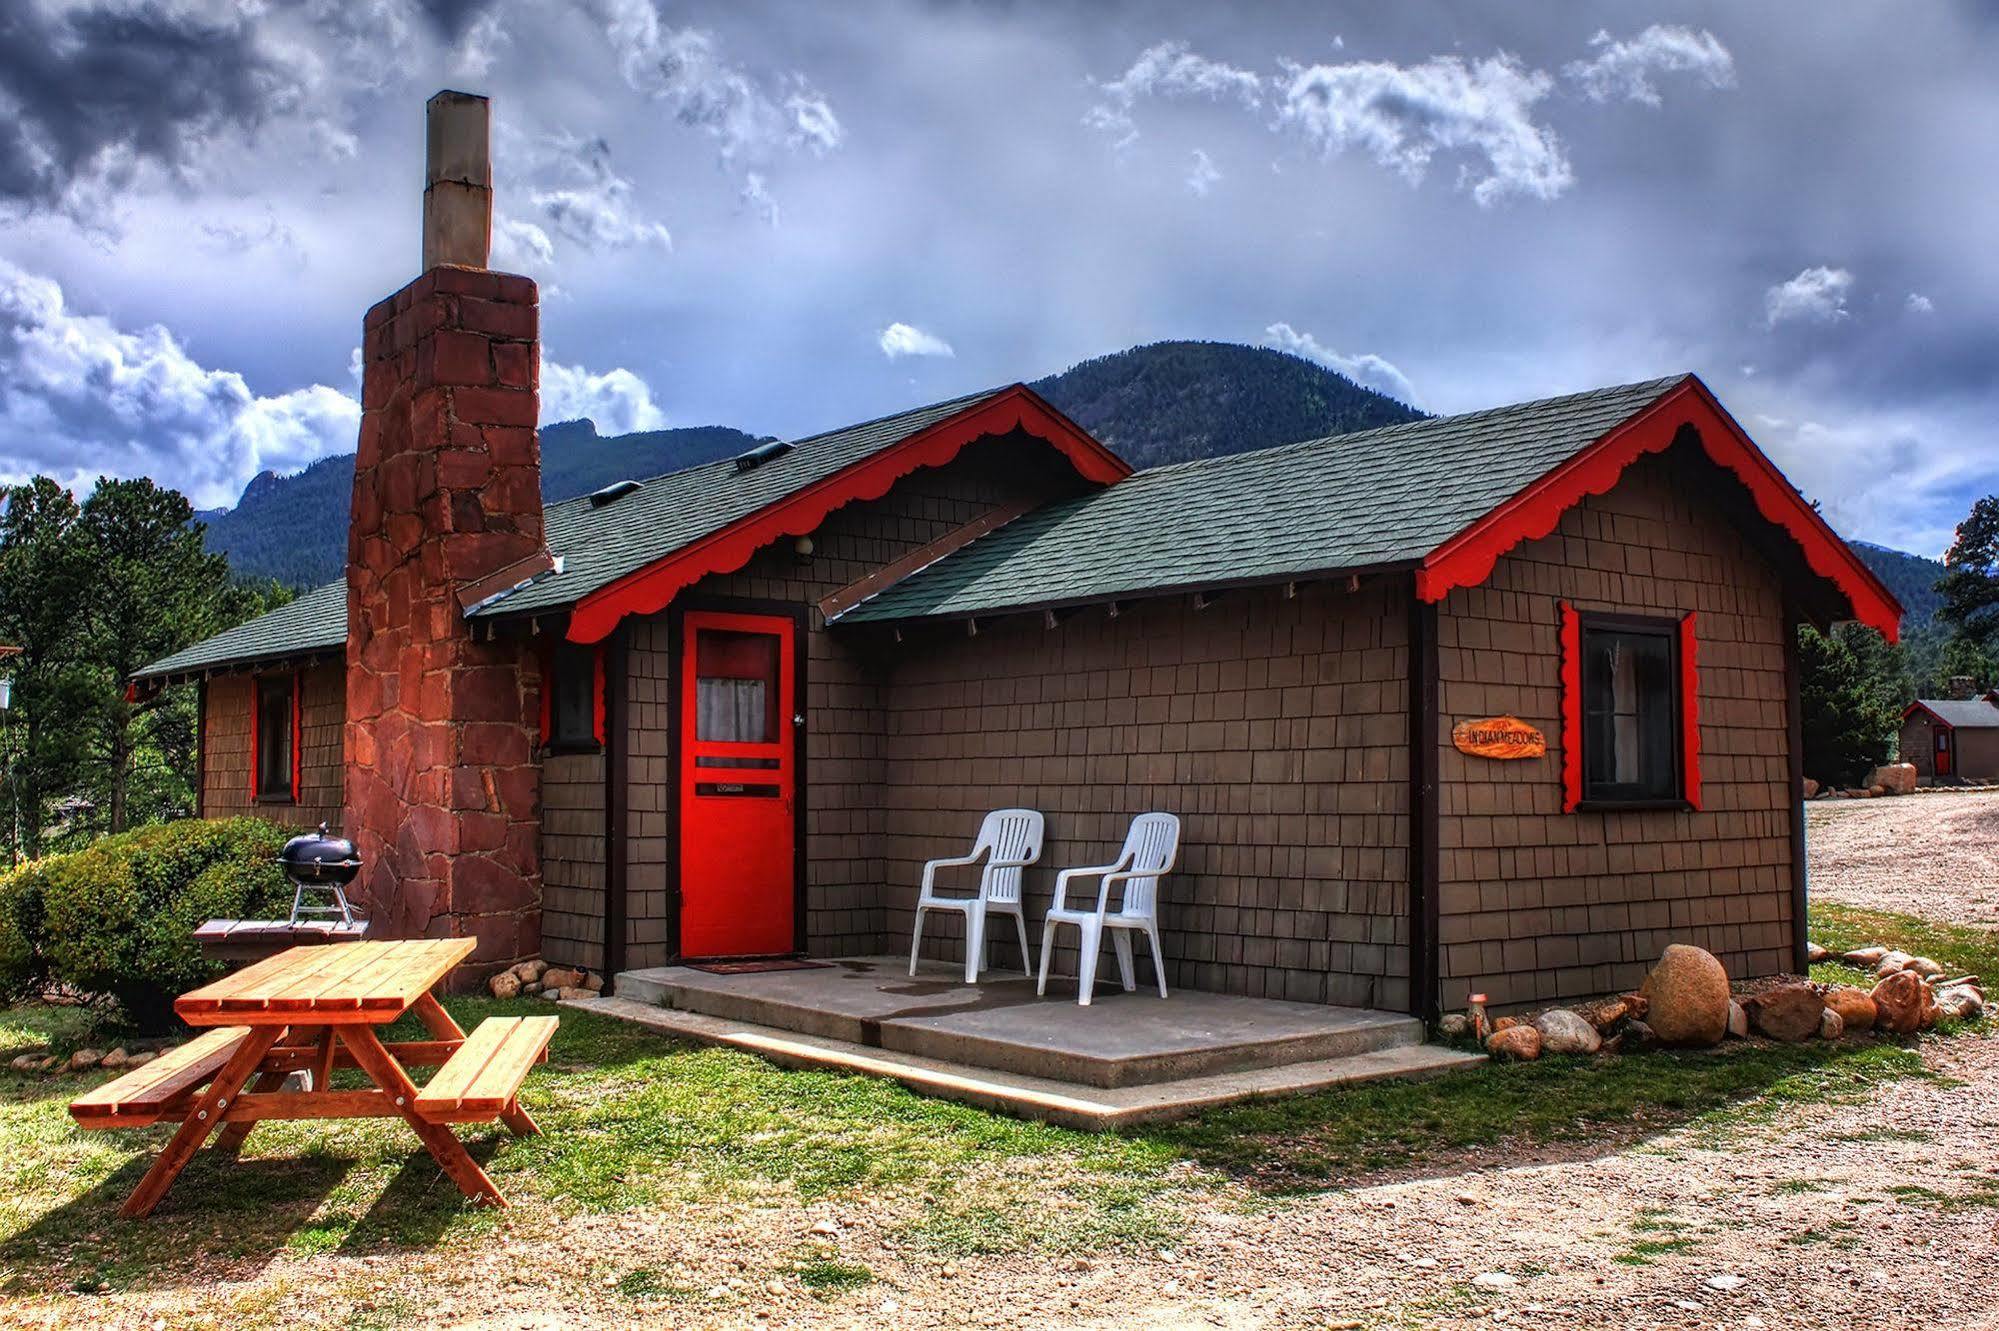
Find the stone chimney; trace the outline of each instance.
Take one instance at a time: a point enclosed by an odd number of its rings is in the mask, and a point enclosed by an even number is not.
[[[1972,676],[1951,676],[1947,682],[1947,697],[1953,700],[1969,700],[1976,696],[1977,690],[1976,681]]]
[[[486,270],[492,208],[487,99],[442,91],[428,103],[428,164],[424,208],[422,276],[368,312],[363,325],[363,403],[349,533],[345,829],[365,861],[358,888],[372,911],[377,936],[476,936],[475,973],[536,953],[539,946],[539,769],[534,760],[540,679],[532,654],[517,638],[477,642],[462,609],[472,593],[546,568],[538,450],[538,293],[531,279]]]

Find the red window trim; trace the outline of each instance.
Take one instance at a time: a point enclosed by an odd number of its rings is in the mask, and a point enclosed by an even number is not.
[[[1789,483],[1696,376],[1689,375],[1659,399],[1429,553],[1415,576],[1420,598],[1438,602],[1453,588],[1475,586],[1487,579],[1499,557],[1521,543],[1550,534],[1566,511],[1587,496],[1609,492],[1632,461],[1671,446],[1683,425],[1692,425],[1707,457],[1736,476],[1749,491],[1760,514],[1792,536],[1810,569],[1839,588],[1851,605],[1856,619],[1880,631],[1889,642],[1898,641],[1901,607],[1892,594]]]
[[[1681,697],[1682,797],[1697,812],[1702,806],[1700,762],[1696,612],[1689,611],[1680,620],[1678,630],[1679,658],[1678,665]]]
[[[1558,602],[1559,615],[1563,813],[1575,813],[1583,802],[1583,695],[1581,673],[1581,612],[1566,599]],[[1682,798],[1695,812],[1702,808],[1698,690],[1696,612],[1689,611],[1679,619],[1677,630],[1677,664],[1680,697]]]
[[[664,609],[676,593],[702,577],[741,568],[764,546],[782,537],[810,533],[834,510],[849,503],[881,497],[901,478],[922,468],[945,465],[976,439],[1021,429],[1047,440],[1088,480],[1106,486],[1130,474],[1132,468],[1026,386],[1016,383],[987,400],[923,429],[903,441],[790,494],[763,509],[582,597],[571,614],[566,637],[577,643],[602,641],[624,616],[652,614]]]
[[[1574,813],[1582,801],[1582,697],[1580,631],[1580,614],[1569,601],[1559,601],[1560,621],[1560,668],[1563,813]]]

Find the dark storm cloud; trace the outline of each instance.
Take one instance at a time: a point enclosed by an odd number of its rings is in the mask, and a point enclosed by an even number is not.
[[[448,42],[456,42],[462,38],[480,16],[491,8],[492,0],[419,0],[419,7],[440,38]]]
[[[143,163],[175,171],[189,167],[212,136],[224,128],[255,128],[286,102],[289,85],[284,73],[260,50],[248,21],[220,23],[155,4],[92,8],[54,14],[27,0],[11,0],[0,12],[0,199],[30,208],[62,208],[82,185],[119,186]]]

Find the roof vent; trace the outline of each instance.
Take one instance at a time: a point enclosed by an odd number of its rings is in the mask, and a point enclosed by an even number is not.
[[[641,488],[642,482],[631,479],[623,479],[605,486],[591,493],[588,497],[590,505],[594,508],[604,508],[614,503],[625,496]]]
[[[746,473],[792,450],[793,446],[790,442],[774,440],[759,445],[738,455],[733,459],[737,473]]]

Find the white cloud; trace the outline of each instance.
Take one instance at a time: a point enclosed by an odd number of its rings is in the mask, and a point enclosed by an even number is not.
[[[1918,293],[1910,292],[1906,298],[1905,307],[1908,312],[1914,314],[1932,314],[1935,309],[1934,303],[1928,296]]]
[[[1794,277],[1766,290],[1764,302],[1767,326],[1773,327],[1782,322],[1797,320],[1832,323],[1848,314],[1845,302],[1853,283],[1852,274],[1845,269],[1814,265],[1801,271]]]
[[[322,383],[274,395],[258,395],[237,372],[203,366],[160,324],[128,332],[104,317],[71,310],[59,284],[0,259],[0,437],[10,441],[3,479],[18,480],[38,471],[83,490],[99,475],[147,476],[183,492],[200,508],[232,504],[248,481],[262,471],[293,472],[326,455],[353,451],[361,415],[357,395]],[[643,379],[625,368],[601,373],[546,360],[541,367],[542,418],[549,421],[589,416],[606,435],[664,427],[666,418]],[[359,349],[348,365],[358,391]]]
[[[1195,148],[1192,155],[1192,163],[1185,181],[1188,190],[1198,196],[1205,197],[1216,183],[1222,179],[1222,174],[1214,165],[1211,158],[1204,150]]]
[[[1361,386],[1386,395],[1409,405],[1417,405],[1416,393],[1408,378],[1394,364],[1375,354],[1344,355],[1322,345],[1311,334],[1300,332],[1284,321],[1268,325],[1265,331],[1266,344],[1334,370]]]
[[[883,329],[878,338],[878,344],[883,353],[892,360],[904,357],[955,357],[955,351],[947,341],[931,333],[903,322],[896,322]]]
[[[1275,98],[1278,126],[1294,130],[1328,156],[1356,148],[1416,184],[1439,153],[1465,156],[1459,179],[1482,207],[1511,194],[1551,200],[1565,191],[1575,180],[1563,147],[1553,130],[1534,121],[1534,107],[1552,91],[1553,79],[1503,53],[1469,63],[1457,57],[1438,57],[1410,67],[1381,62],[1302,66],[1287,62]]]
[[[1117,146],[1127,146],[1139,136],[1130,112],[1142,98],[1172,98],[1205,97],[1211,100],[1234,100],[1251,109],[1260,104],[1263,83],[1258,74],[1195,54],[1185,42],[1165,41],[1146,49],[1118,79],[1096,84],[1105,99],[1085,112],[1084,124],[1114,136]]]
[[[526,192],[525,207],[537,215],[533,221],[516,217],[503,218],[496,226],[496,235],[515,257],[532,257],[545,264],[555,259],[558,238],[594,253],[640,248],[672,249],[672,237],[666,226],[645,216],[636,202],[632,182],[612,167],[609,143],[602,137],[582,139],[565,133],[524,140],[504,136],[501,142],[502,161],[535,182]]]
[[[187,493],[199,507],[231,501],[250,477],[264,469],[294,470],[330,452],[353,448],[359,417],[358,403],[336,389],[320,384],[269,397],[256,394],[239,374],[200,365],[168,330],[158,324],[128,333],[102,317],[70,310],[59,284],[0,259],[0,433],[10,440],[8,463],[15,479],[37,470],[85,488],[94,474],[150,475]]]
[[[765,176],[759,172],[753,171],[746,173],[739,197],[744,206],[754,213],[769,226],[776,227],[780,219],[780,207],[770,192]]]
[[[1595,53],[1590,58],[1569,63],[1563,71],[1592,100],[1605,101],[1620,97],[1656,107],[1662,100],[1652,77],[1659,74],[1690,74],[1714,88],[1732,87],[1736,78],[1731,54],[1711,32],[1678,25],[1653,24],[1628,40],[1614,40],[1607,31],[1599,31],[1590,43]]]
[[[830,104],[798,73],[786,73],[773,81],[761,80],[722,59],[712,34],[693,28],[663,27],[654,0],[607,0],[604,9],[607,35],[619,54],[622,76],[635,89],[665,104],[677,120],[712,137],[725,164],[762,160],[780,151],[804,149],[821,155],[840,146],[845,132]]]
[[[540,375],[541,396],[540,419],[545,423],[589,417],[603,436],[666,428],[667,419],[645,381],[630,370],[617,368],[601,373],[544,359]]]

